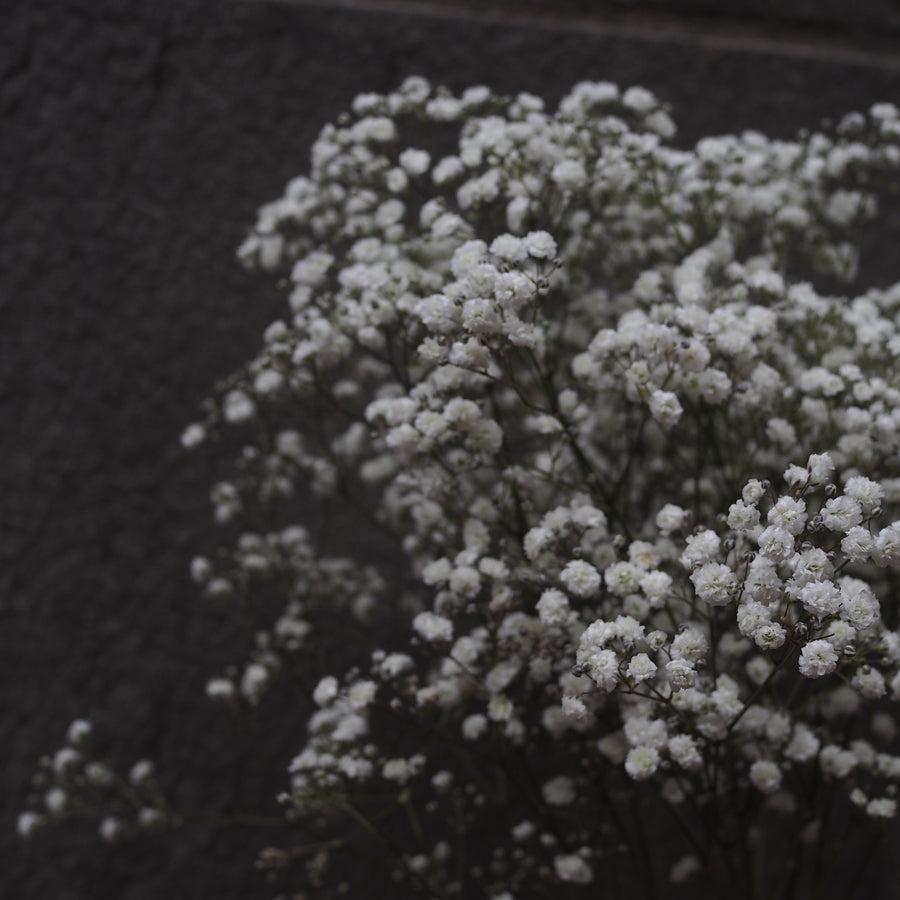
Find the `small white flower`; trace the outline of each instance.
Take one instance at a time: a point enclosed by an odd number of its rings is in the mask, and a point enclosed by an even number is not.
[[[702,756],[694,738],[689,735],[675,735],[668,740],[667,746],[670,757],[682,768],[688,771],[697,770],[702,764]]]
[[[199,445],[206,439],[206,430],[203,425],[197,423],[193,423],[184,430],[181,436],[181,445],[187,449],[190,449]]]
[[[672,392],[657,389],[652,392],[649,399],[649,408],[653,418],[666,429],[672,428],[682,416],[683,410],[676,394]]]
[[[341,717],[332,733],[333,740],[340,743],[345,743],[349,744],[354,742],[367,733],[368,725],[365,718],[355,713],[350,713]]]
[[[768,607],[757,601],[750,600],[741,603],[738,608],[736,619],[740,633],[746,636],[751,636],[760,626],[771,624],[771,614]]]
[[[557,776],[544,784],[542,788],[542,795],[544,799],[549,805],[556,806],[565,806],[569,805],[574,801],[576,796],[575,785],[572,779],[566,776]]]
[[[628,753],[625,760],[625,769],[629,776],[636,781],[645,780],[651,777],[659,767],[660,759],[659,752],[653,747],[639,746],[631,749]]]
[[[352,709],[359,711],[370,705],[374,700],[378,687],[375,682],[368,680],[355,682],[347,692],[347,699]]]
[[[25,838],[31,837],[46,821],[45,817],[37,812],[27,811],[19,814],[17,819],[16,830],[20,837]]]
[[[563,696],[561,704],[562,710],[566,719],[576,723],[585,723],[589,721],[591,717],[589,712],[583,700],[579,697],[567,696]]]
[[[762,483],[756,479],[750,479],[745,485],[742,491],[742,498],[745,503],[749,505],[755,505],[765,496],[766,490]]]
[[[871,799],[866,806],[866,814],[873,818],[882,819],[891,819],[897,816],[897,800],[887,797]]]
[[[603,578],[609,591],[617,596],[622,597],[637,591],[644,570],[630,561],[620,561],[611,565],[605,570]]]
[[[798,762],[805,762],[815,757],[819,750],[821,743],[814,733],[802,722],[795,725],[793,736],[784,751],[785,758]]]
[[[782,496],[769,511],[767,519],[770,524],[784,529],[794,536],[802,532],[808,518],[805,503],[788,496]]]
[[[453,156],[443,157],[432,169],[432,178],[437,185],[443,185],[459,177],[465,171],[465,167],[459,157]]]
[[[672,659],[666,665],[666,674],[673,688],[679,690],[690,687],[694,684],[697,675],[696,671],[691,663],[684,659]]]
[[[794,536],[787,530],[778,526],[770,525],[756,538],[761,554],[775,561],[781,561],[789,558],[794,552]]]
[[[589,676],[601,691],[610,692],[614,691],[619,682],[619,661],[615,652],[611,650],[601,650],[588,654],[583,654],[580,648],[578,655],[579,661],[589,666]]]
[[[672,866],[669,875],[670,881],[674,884],[683,884],[690,880],[695,874],[701,871],[703,867],[701,862],[697,856],[691,854],[684,857]]]
[[[92,761],[85,766],[85,776],[89,784],[104,788],[110,787],[116,780],[116,776],[111,767],[107,764],[102,762]]]
[[[588,176],[583,164],[577,160],[571,159],[561,161],[555,165],[551,173],[552,180],[562,189],[568,191],[580,190],[587,182]]]
[[[412,623],[413,628],[420,637],[429,642],[442,642],[451,640],[453,633],[453,625],[451,621],[441,616],[426,611],[417,614]]]
[[[626,672],[629,678],[637,682],[643,682],[653,677],[657,670],[657,666],[646,653],[639,653],[634,656],[629,663]]]
[[[66,746],[57,751],[53,758],[52,766],[54,771],[60,774],[73,771],[78,767],[82,760],[81,754],[71,746]]]
[[[492,721],[497,722],[510,722],[515,712],[515,708],[513,702],[505,694],[493,694],[489,701],[487,711],[488,718]]]
[[[664,572],[659,570],[654,570],[641,577],[639,584],[642,591],[650,601],[651,606],[655,608],[661,605],[665,598],[670,592],[673,582],[671,576]]]
[[[656,547],[648,541],[633,541],[628,547],[629,560],[636,565],[643,569],[651,569],[660,563],[660,559],[659,554]]]
[[[622,105],[638,113],[646,114],[650,112],[658,106],[658,102],[655,96],[651,92],[644,88],[638,86],[634,86],[627,89],[622,96]]]
[[[356,142],[361,143],[368,141],[383,143],[390,142],[396,138],[396,128],[394,123],[391,119],[384,116],[368,116],[361,119],[354,124],[351,131],[352,139]]]
[[[378,667],[381,676],[386,679],[393,679],[413,668],[413,659],[406,654],[396,652],[387,655],[380,663]]]
[[[431,158],[428,151],[419,149],[409,148],[401,152],[399,159],[400,165],[409,175],[416,176],[423,174],[428,170]]]
[[[875,544],[875,540],[866,527],[854,526],[847,531],[841,542],[841,550],[848,559],[855,562],[859,562],[867,559]]]
[[[107,816],[102,819],[99,826],[99,834],[104,841],[113,842],[121,835],[125,828],[124,824],[118,819],[111,816]]]
[[[842,601],[841,599],[842,617],[856,629],[868,628],[880,618],[880,609],[878,601],[874,594],[866,584],[850,579],[843,579],[841,586]]]
[[[554,857],[554,868],[559,879],[564,882],[579,884],[590,884],[594,878],[593,872],[589,865],[579,854],[564,854]]]
[[[656,526],[664,533],[668,533],[679,530],[683,525],[687,515],[685,510],[680,507],[673,504],[667,504],[658,511],[656,518]]]
[[[756,506],[748,504],[742,499],[730,505],[727,521],[728,526],[739,533],[744,534],[749,534],[759,525],[760,519],[760,512]]]
[[[331,704],[334,699],[338,696],[339,686],[336,678],[332,676],[326,676],[319,681],[313,693],[313,699],[316,704],[321,707],[325,707]]]
[[[488,728],[488,720],[483,714],[474,714],[467,717],[462,724],[462,732],[464,739],[472,741],[476,740],[485,734]]]
[[[686,546],[680,558],[681,564],[689,570],[708,562],[712,562],[718,554],[720,546],[720,539],[714,531],[705,529],[686,538]]]
[[[698,596],[712,606],[724,606],[731,602],[737,589],[738,582],[737,575],[725,564],[710,562],[704,564],[693,572],[690,577]]]
[[[240,684],[241,694],[252,704],[257,703],[271,678],[271,672],[266,666],[260,663],[252,662],[245,668]]]
[[[783,419],[776,417],[769,420],[766,430],[767,437],[782,449],[789,450],[795,446],[797,442],[797,437],[795,429],[790,423]]]
[[[133,786],[140,786],[145,784],[153,778],[154,772],[154,766],[151,760],[140,760],[133,765],[129,772],[129,780]]]
[[[226,421],[233,424],[237,424],[245,422],[252,418],[255,414],[255,405],[249,396],[242,390],[235,389],[231,391],[225,396],[223,408],[224,417]]]
[[[782,646],[786,640],[787,634],[786,629],[778,623],[769,622],[762,624],[752,632],[752,638],[758,647],[764,650],[773,650]]]
[[[60,816],[66,809],[69,802],[69,798],[67,792],[63,789],[59,787],[53,787],[46,792],[44,796],[44,803],[49,813],[54,816]]]
[[[548,589],[543,592],[536,606],[541,622],[548,626],[565,626],[572,620],[573,614],[568,599],[564,593],[556,589]]]
[[[164,825],[166,821],[166,814],[161,810],[150,807],[144,807],[139,811],[136,821],[139,827],[150,830],[159,828]]]
[[[706,637],[697,626],[688,626],[673,638],[669,651],[673,660],[683,660],[694,665],[705,659],[710,645]]]
[[[449,588],[455,593],[463,597],[471,599],[477,596],[481,587],[481,576],[477,569],[470,566],[463,565],[453,569],[449,578]]]
[[[229,701],[233,699],[236,693],[236,687],[232,680],[225,678],[213,678],[207,682],[205,690],[207,696],[212,700],[225,701]]]
[[[497,236],[490,245],[490,253],[499,258],[508,262],[519,262],[523,260],[527,257],[527,251],[522,238],[508,233]],[[511,284],[510,279],[506,279],[506,285]],[[506,273],[513,275],[513,284],[515,278],[514,273]]]
[[[668,738],[666,722],[662,719],[653,719],[638,715],[633,715],[625,720],[623,731],[629,744],[634,747],[651,747],[658,750],[664,749]]]
[[[824,746],[819,755],[819,761],[822,771],[837,778],[845,778],[857,765],[859,761],[855,753],[851,750],[845,749],[835,745]]]
[[[751,765],[749,774],[751,782],[759,791],[765,794],[772,794],[780,788],[782,781],[782,772],[776,763],[768,760],[758,760]]]
[[[852,476],[845,481],[844,490],[845,495],[853,498],[859,503],[864,513],[868,514],[884,500],[885,491],[882,485],[863,476]]]
[[[91,722],[85,719],[75,719],[70,724],[66,733],[66,741],[74,747],[82,747],[91,737],[93,729]]]
[[[284,376],[276,370],[267,368],[257,374],[254,380],[253,389],[256,394],[263,396],[269,395],[275,393],[284,383]]]
[[[900,560],[900,522],[894,522],[879,532],[871,553],[873,560],[880,566],[894,565]]]
[[[858,526],[862,520],[862,510],[859,502],[851,496],[843,495],[828,500],[821,511],[822,520],[826,527],[834,531],[847,532],[854,526]]]
[[[806,610],[816,617],[821,618],[836,614],[841,607],[842,597],[840,589],[831,582],[810,582],[803,587],[798,597]]]
[[[545,231],[535,231],[527,234],[523,239],[523,244],[528,255],[536,259],[551,259],[556,256],[557,250],[556,242],[552,236]]]
[[[805,645],[802,649],[799,664],[800,673],[811,678],[819,678],[834,671],[837,666],[838,656],[837,652],[831,643],[825,640],[814,640]]]
[[[385,780],[396,782],[400,784],[405,784],[409,779],[413,773],[408,760],[401,758],[394,758],[386,761],[382,767],[381,774]]]
[[[853,676],[851,683],[859,692],[864,698],[873,700],[882,697],[886,693],[887,689],[883,675],[876,669],[869,666],[862,666]]]
[[[587,599],[595,595],[601,586],[601,576],[595,567],[583,560],[571,560],[564,568],[560,574],[560,580],[568,592],[574,596],[583,599]]]

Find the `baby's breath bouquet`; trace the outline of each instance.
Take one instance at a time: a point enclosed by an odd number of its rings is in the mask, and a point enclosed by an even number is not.
[[[456,95],[411,77],[393,94],[362,94],[312,148],[311,169],[263,209],[238,255],[245,264],[275,274],[290,309],[266,330],[260,354],[223,384],[182,441],[241,441],[233,477],[212,487],[214,515],[236,542],[193,561],[192,576],[217,603],[278,599],[247,660],[208,682],[210,698],[235,710],[262,705],[270,685],[286,683],[309,709],[305,742],[284,765],[285,840],[263,853],[262,864],[314,898],[354,888],[344,852],[375,853],[396,885],[368,895],[469,900],[599,897],[822,897],[868,878],[897,815],[900,672],[900,284],[856,292],[860,231],[900,166],[900,112],[890,103],[845,116],[832,131],[773,141],[756,132],[702,139],[693,149],[677,149],[668,109],[643,88],[582,82],[550,113],[536,96],[501,97],[480,86]],[[102,834],[180,821],[144,765],[128,780],[89,758],[90,725],[80,720],[40,773],[40,804],[19,818],[22,832],[98,805]],[[317,522],[304,519],[310,488],[344,513],[343,548],[317,547]]]

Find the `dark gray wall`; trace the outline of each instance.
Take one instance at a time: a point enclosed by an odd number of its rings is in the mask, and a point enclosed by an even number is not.
[[[895,29],[900,27],[900,12],[891,0],[869,0],[864,5],[850,0],[749,0],[642,0],[484,0],[478,7],[506,11],[553,13],[568,11],[591,17],[613,17],[635,12],[650,13],[664,12],[684,18],[702,16],[706,18],[759,20],[768,23],[803,23],[824,31],[837,24],[860,31],[872,26]],[[432,5],[463,7],[476,6],[475,0],[425,0]],[[369,0],[376,5],[382,0]]]

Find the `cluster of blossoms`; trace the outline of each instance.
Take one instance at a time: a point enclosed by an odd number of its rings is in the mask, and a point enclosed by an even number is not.
[[[366,622],[383,586],[375,568],[362,566],[347,557],[321,557],[314,552],[307,530],[297,524],[264,535],[248,531],[241,534],[234,547],[220,552],[217,562],[198,555],[191,563],[191,574],[194,581],[202,585],[207,596],[259,614],[271,614],[271,623],[255,631],[255,650],[241,667],[230,667],[226,673],[209,681],[205,689],[209,697],[225,703],[257,706],[272,683],[283,673],[309,677],[304,658],[307,637],[323,614],[341,611],[357,622]],[[273,594],[271,604],[267,603],[267,594]],[[213,490],[214,509],[217,491]]]
[[[27,837],[48,824],[73,819],[96,821],[101,839],[112,842],[137,831],[157,830],[178,824],[178,818],[164,797],[156,781],[153,763],[148,760],[140,760],[132,766],[126,776],[120,775],[109,763],[95,758],[92,749],[93,727],[86,719],[77,719],[68,726],[65,744],[50,757],[43,758],[32,783],[33,795],[29,800],[29,809],[18,816],[17,829],[21,837]]]
[[[269,681],[289,671],[315,706],[282,799],[292,828],[333,815],[387,837],[392,877],[424,897],[502,899],[583,896],[593,882],[624,884],[651,897],[662,881],[704,880],[711,897],[740,881],[753,897],[810,888],[819,855],[837,837],[829,816],[840,807],[861,830],[892,827],[900,781],[895,703],[900,699],[900,369],[900,284],[841,295],[858,274],[858,230],[876,214],[876,190],[900,168],[900,111],[886,103],[844,118],[834,132],[775,142],[756,132],[704,139],[691,150],[673,147],[674,123],[648,90],[579,83],[552,113],[532,94],[507,99],[475,87],[457,96],[412,77],[394,94],[364,94],[313,146],[311,170],[263,209],[239,256],[283,280],[290,313],[266,329],[261,353],[229,379],[183,438],[187,447],[230,431],[250,435],[233,479],[213,488],[214,518],[233,529],[263,510],[282,530],[246,530],[218,564],[198,558],[193,573],[209,595],[257,598],[265,581],[281,602],[244,668],[209,682],[211,696],[256,705]],[[398,553],[373,568],[318,556],[288,501],[306,484],[384,534]],[[347,629],[347,666],[302,672],[285,661],[325,628]],[[318,851],[308,870],[322,878],[341,841]],[[760,835],[764,817],[783,842]]]

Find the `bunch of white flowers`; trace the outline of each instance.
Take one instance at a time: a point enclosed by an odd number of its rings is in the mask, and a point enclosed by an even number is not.
[[[32,807],[18,816],[17,831],[25,838],[49,823],[72,819],[96,821],[100,838],[112,842],[129,833],[172,827],[180,824],[179,816],[166,801],[156,780],[154,766],[150,760],[140,760],[123,776],[104,760],[96,758],[92,748],[93,728],[89,720],[77,719],[68,726],[65,744],[50,757],[43,758],[32,783],[36,794]]]
[[[621,885],[622,895],[668,896],[666,883],[688,881],[707,896],[813,895],[826,853],[841,863],[843,817],[874,841],[895,815],[900,777],[895,704],[900,698],[900,367],[900,284],[839,295],[857,275],[859,230],[876,212],[876,191],[900,170],[900,111],[886,103],[844,118],[834,132],[775,142],[756,132],[703,139],[690,151],[668,143],[676,130],[665,106],[645,89],[582,82],[550,113],[536,96],[500,97],[479,86],[456,95],[413,77],[390,95],[364,94],[313,146],[310,174],[292,180],[281,199],[264,206],[239,258],[280,278],[291,311],[266,329],[261,353],[222,385],[203,419],[184,431],[186,447],[236,428],[245,442],[233,480],[213,487],[214,518],[240,533],[235,548],[194,562],[192,574],[210,596],[255,601],[263,581],[281,600],[246,664],[208,683],[211,697],[252,706],[326,630],[341,629],[347,664],[294,679],[315,706],[282,799],[292,828],[339,816],[341,838],[317,843],[306,875],[322,880],[342,847],[376,834],[403,896],[509,899],[592,896],[595,883]],[[320,557],[289,502],[303,484],[358,512],[360,527],[382,530],[398,553],[389,559]],[[261,534],[259,510],[277,527]]]

